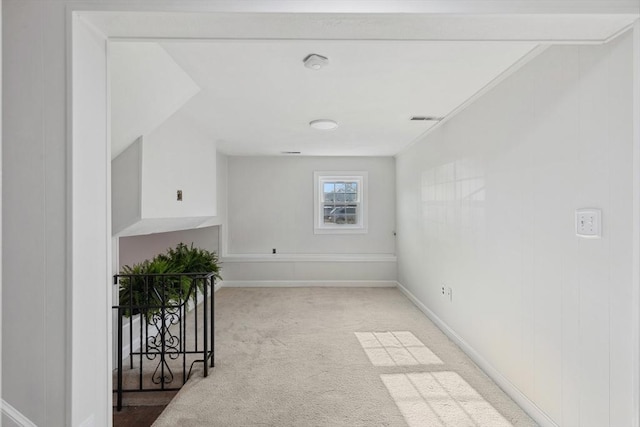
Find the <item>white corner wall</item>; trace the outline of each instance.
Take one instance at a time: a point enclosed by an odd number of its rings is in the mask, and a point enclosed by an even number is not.
[[[634,324],[634,249],[634,205],[640,196],[634,193],[634,143],[633,70],[633,38],[629,32],[602,46],[553,46],[498,85],[453,119],[439,127],[397,158],[398,281],[422,308],[467,349],[489,373],[544,425],[597,427],[637,425],[634,359],[637,328]],[[591,206],[602,210],[604,231],[601,239],[584,239],[575,235],[574,210]],[[441,286],[452,287],[453,301],[441,294]]]
[[[115,158],[112,164],[113,234],[121,236],[136,235],[190,229],[209,223],[217,217],[217,154],[214,142],[187,122],[179,114],[175,114],[148,135],[140,137]],[[182,200],[177,200],[177,191],[182,191]]]
[[[396,277],[394,232],[395,228],[395,163],[392,157],[241,157],[229,156],[228,161],[228,230],[223,235],[226,245],[224,272],[225,285],[235,281],[367,281],[395,281]],[[348,171],[359,170],[368,172],[368,234],[314,234],[313,196],[314,190],[313,171]],[[272,256],[273,247],[278,252]]]

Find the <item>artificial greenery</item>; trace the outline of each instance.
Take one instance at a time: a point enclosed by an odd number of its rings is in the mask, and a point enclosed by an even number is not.
[[[189,276],[180,276],[185,273],[213,273],[214,279],[221,279],[219,261],[217,253],[179,243],[175,248],[169,248],[166,253],[157,255],[153,258],[132,266],[126,265],[121,269],[119,281],[119,298],[121,306],[134,306],[133,310],[125,308],[125,316],[140,313],[139,306],[153,306],[144,313],[148,317],[160,311],[159,306],[172,301],[184,301],[191,297],[193,278]],[[202,290],[205,280],[195,280],[197,289]],[[168,276],[153,276],[162,274]]]

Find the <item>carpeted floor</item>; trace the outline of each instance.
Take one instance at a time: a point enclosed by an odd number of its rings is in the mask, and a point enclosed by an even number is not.
[[[508,397],[396,288],[223,288],[216,295],[216,366],[206,379],[197,371],[156,421],[155,427],[228,426],[487,426],[535,426],[534,422]]]

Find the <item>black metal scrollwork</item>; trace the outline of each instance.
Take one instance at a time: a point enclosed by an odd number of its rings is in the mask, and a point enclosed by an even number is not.
[[[181,353],[181,342],[180,337],[172,332],[171,326],[181,324],[183,320],[183,310],[181,305],[175,305],[164,308],[164,318],[161,313],[154,313],[150,318],[148,323],[154,326],[158,332],[153,336],[148,336],[145,355],[148,360],[154,360],[159,357],[160,359],[152,377],[153,384],[170,384],[174,378],[173,372],[167,362],[166,356],[173,360],[178,359]]]

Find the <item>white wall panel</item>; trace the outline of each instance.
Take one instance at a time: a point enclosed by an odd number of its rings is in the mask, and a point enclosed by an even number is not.
[[[142,218],[196,217],[216,216],[216,147],[213,141],[176,114],[144,138],[143,163]],[[183,190],[183,201],[176,201],[176,190]]]
[[[296,261],[282,262],[222,262],[222,276],[225,281],[383,281],[396,281],[396,265],[395,261],[383,262],[315,262]]]
[[[66,395],[59,390],[64,389],[67,378],[65,366],[67,358],[67,297],[66,293],[67,235],[66,164],[67,159],[66,118],[65,18],[63,5],[16,1],[3,1],[3,104],[2,167],[3,275],[3,353],[2,398],[37,425],[66,425]],[[17,328],[6,328],[8,324],[21,326]]]
[[[228,220],[227,251],[232,256],[248,257],[247,262],[225,263],[223,278],[229,280],[395,280],[395,261],[378,265],[374,263],[336,263],[310,262],[302,260],[251,263],[250,256],[258,254],[269,256],[275,247],[278,256],[318,254],[395,254],[395,238],[393,234],[395,227],[394,158],[385,157],[228,157]],[[355,171],[368,171],[368,232],[364,234],[314,234],[314,182],[313,171]]]
[[[394,253],[394,238],[393,233],[395,225],[394,192],[394,159],[388,157],[228,157],[229,247],[229,254],[270,254],[274,247],[280,254],[365,253]],[[368,191],[369,221],[369,233],[357,235],[315,235],[313,225],[313,171],[351,171],[355,170],[368,171],[369,177]]]
[[[632,38],[627,34],[604,46],[553,46],[397,158],[398,280],[452,329],[483,358],[559,426],[631,426],[632,348],[632,220],[633,184],[632,143]],[[602,239],[586,239],[575,236],[574,211],[587,206],[602,209],[604,229]],[[453,302],[440,294],[441,285],[453,287]]]

